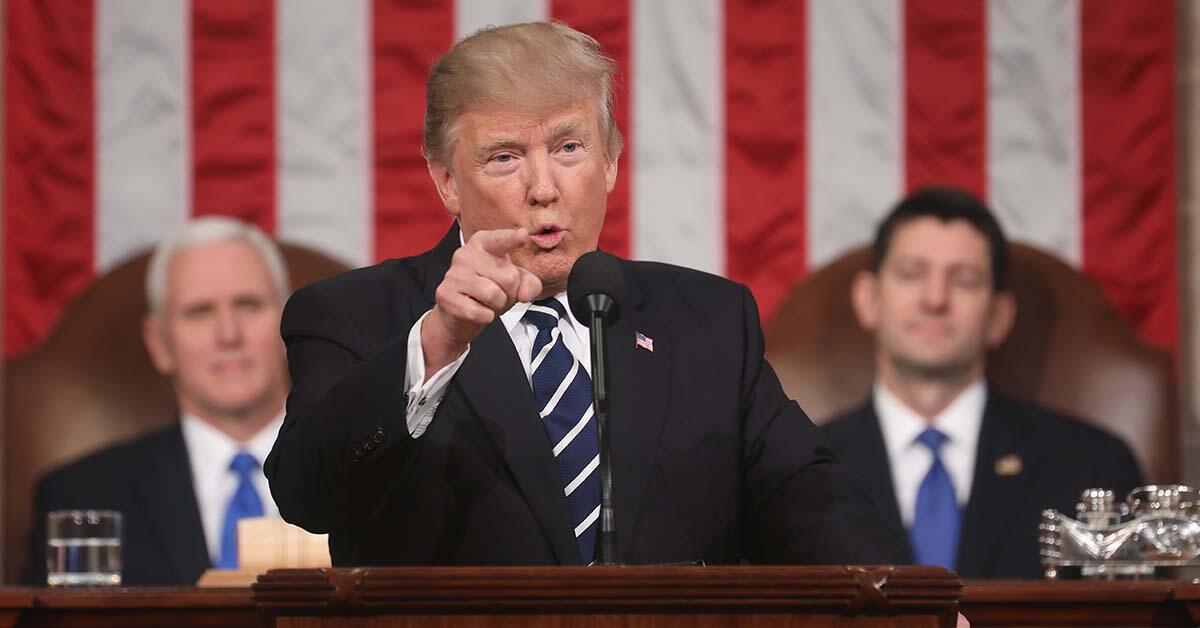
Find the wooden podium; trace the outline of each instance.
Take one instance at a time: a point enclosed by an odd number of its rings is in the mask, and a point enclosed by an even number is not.
[[[536,626],[649,627],[718,626],[825,626],[954,627],[963,583],[952,573],[939,568],[903,566],[899,567],[776,567],[444,568],[302,569],[273,570],[260,576],[252,588],[262,627],[297,628],[356,626],[490,626],[499,627]]]

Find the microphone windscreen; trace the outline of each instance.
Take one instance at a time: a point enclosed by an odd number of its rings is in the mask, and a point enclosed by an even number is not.
[[[568,279],[568,300],[575,319],[590,327],[592,308],[588,298],[594,295],[607,295],[612,301],[612,311],[608,323],[614,323],[617,309],[624,298],[624,274],[620,259],[602,251],[596,250],[583,255],[575,262]]]

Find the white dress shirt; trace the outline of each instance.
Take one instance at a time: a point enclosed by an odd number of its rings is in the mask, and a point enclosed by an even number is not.
[[[892,393],[879,380],[874,384],[873,405],[879,420],[889,461],[894,490],[902,521],[906,528],[912,526],[919,487],[933,464],[933,455],[930,449],[915,439],[928,427],[934,427],[949,437],[940,450],[940,457],[954,485],[957,501],[961,508],[967,503],[971,489],[977,452],[977,446],[987,394],[986,383],[981,379],[969,386],[929,423]]]
[[[216,564],[220,559],[221,539],[226,511],[239,483],[237,473],[228,467],[236,454],[243,451],[251,454],[258,460],[260,467],[252,476],[253,484],[261,499],[265,517],[278,517],[278,510],[272,499],[268,484],[261,466],[272,447],[283,421],[282,413],[245,443],[240,443],[204,420],[192,415],[183,415],[182,430],[191,468],[193,486],[210,559]]]
[[[426,312],[411,329],[408,337],[407,363],[404,387],[408,394],[406,421],[409,431],[413,438],[420,437],[428,427],[449,383],[469,353],[470,346],[453,362],[445,366],[426,381],[423,351],[421,344],[421,326],[430,312]],[[531,381],[531,359],[532,347],[538,331],[536,326],[522,320],[531,303],[517,303],[499,318],[509,334],[526,373],[527,381]],[[566,347],[591,375],[589,332],[588,328],[577,321],[571,312],[565,291],[554,296],[563,306],[567,315],[559,320],[560,337]]]

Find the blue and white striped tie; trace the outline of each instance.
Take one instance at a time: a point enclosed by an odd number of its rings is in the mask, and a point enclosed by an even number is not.
[[[558,300],[551,298],[533,303],[523,318],[538,329],[533,345],[531,359],[532,387],[534,396],[559,469],[581,557],[585,565],[593,562],[600,503],[598,466],[599,460],[597,425],[593,414],[591,381],[587,372],[562,341],[559,323],[566,311]]]

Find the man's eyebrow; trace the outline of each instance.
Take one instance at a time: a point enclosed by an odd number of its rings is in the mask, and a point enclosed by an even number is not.
[[[179,311],[185,314],[197,314],[211,311],[216,308],[216,304],[212,300],[205,300],[195,301],[181,304]]]
[[[572,135],[587,135],[587,129],[582,120],[575,118],[574,119],[566,120],[555,125],[547,135],[553,142],[565,136]]]
[[[481,154],[490,153],[499,150],[511,150],[523,148],[523,144],[515,138],[500,138],[483,144],[479,147],[477,152]]]

